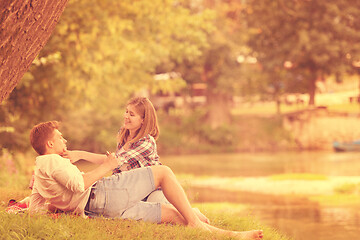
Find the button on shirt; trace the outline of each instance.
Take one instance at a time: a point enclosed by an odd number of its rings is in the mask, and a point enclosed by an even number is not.
[[[61,210],[67,212],[72,212],[83,215],[85,206],[88,200],[91,188],[84,190],[84,182],[82,174],[78,168],[70,162],[71,161],[56,154],[50,154],[48,155],[41,155],[36,158],[36,164],[34,185],[30,199],[30,203],[29,210],[32,211],[38,212],[46,209],[46,205],[48,204]]]

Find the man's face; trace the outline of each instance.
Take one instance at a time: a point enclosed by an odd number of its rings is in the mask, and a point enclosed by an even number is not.
[[[66,139],[63,138],[62,134],[59,130],[55,129],[53,134],[53,138],[49,140],[52,142],[52,148],[55,154],[60,154],[60,155],[67,151],[66,142],[67,142]]]

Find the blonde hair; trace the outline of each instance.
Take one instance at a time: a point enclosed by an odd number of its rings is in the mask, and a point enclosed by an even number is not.
[[[135,108],[137,113],[140,115],[143,120],[141,127],[137,131],[135,137],[129,141],[127,139],[130,133],[128,129],[121,128],[118,134],[117,139],[119,144],[123,145],[127,142],[133,143],[148,135],[152,136],[156,140],[160,133],[155,109],[153,105],[149,99],[145,97],[137,97],[130,99],[127,105],[131,105]]]

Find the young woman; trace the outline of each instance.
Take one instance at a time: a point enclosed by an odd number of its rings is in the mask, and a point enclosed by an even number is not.
[[[144,97],[137,97],[130,100],[127,105],[124,117],[124,124],[118,134],[118,141],[116,153],[116,156],[119,160],[119,166],[112,171],[116,173],[142,167],[154,165],[161,165],[157,151],[156,141],[159,135],[159,130],[156,112],[150,100]]]
[[[120,165],[112,171],[115,174],[120,172],[147,166],[161,165],[157,151],[156,141],[160,133],[155,109],[149,99],[144,97],[135,97],[128,102],[124,116],[124,124],[118,134],[117,140],[118,140],[116,153],[115,154]],[[154,191],[144,200],[150,202],[169,203],[160,189]]]
[[[115,153],[119,164],[113,171],[114,174],[124,171],[147,166],[157,165],[161,165],[157,151],[156,140],[159,135],[159,129],[155,110],[149,99],[144,97],[137,97],[132,99],[128,102],[124,116],[124,123],[119,132],[118,131],[117,144],[117,148]],[[106,157],[104,154],[97,154],[84,151],[68,151],[67,156],[71,161],[73,163],[81,159],[86,159],[86,160],[100,165]]]

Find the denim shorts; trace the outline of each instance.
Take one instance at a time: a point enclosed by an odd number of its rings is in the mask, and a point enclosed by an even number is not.
[[[91,217],[101,216],[107,218],[119,218],[126,219],[141,220],[158,223],[161,223],[161,204],[157,202],[147,202],[141,201],[155,190],[154,177],[150,167],[145,167],[123,172],[98,180],[92,188],[88,202],[85,208],[85,214]]]
[[[170,203],[166,198],[162,190],[160,189],[156,189],[147,196],[143,201],[150,202],[157,202],[163,204],[170,204]]]

